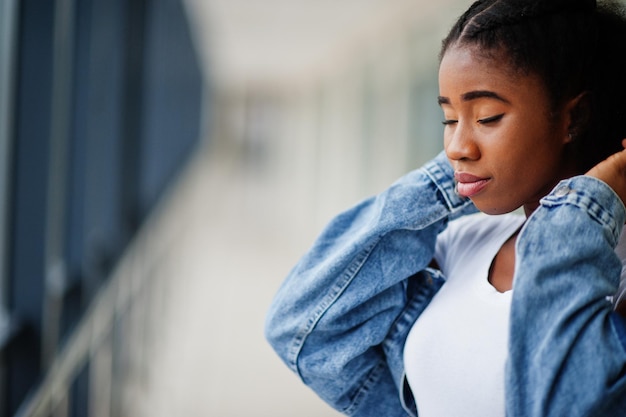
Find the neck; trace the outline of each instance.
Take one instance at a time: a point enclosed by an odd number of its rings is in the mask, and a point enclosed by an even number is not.
[[[574,167],[575,163],[569,163],[562,171],[561,175],[557,176],[557,177],[553,184],[549,187],[544,196],[551,192],[561,180],[584,174]],[[540,205],[539,199],[531,203],[527,203],[523,205],[523,209],[526,217],[528,218]]]

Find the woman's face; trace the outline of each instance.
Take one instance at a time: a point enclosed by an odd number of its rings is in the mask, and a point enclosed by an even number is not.
[[[538,201],[552,189],[559,180],[574,174],[564,157],[564,145],[571,140],[568,134],[569,118],[568,104],[563,107],[562,114],[552,115],[547,95],[539,78],[533,75],[516,74],[505,65],[475,53],[471,48],[454,46],[444,54],[439,70],[440,104],[444,114],[444,145],[447,156],[453,166],[459,194],[470,198],[479,210],[491,214],[507,213],[523,206],[528,214],[538,206]]]

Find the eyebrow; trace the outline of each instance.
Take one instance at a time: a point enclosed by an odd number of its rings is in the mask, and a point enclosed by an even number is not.
[[[476,91],[472,91],[462,94],[461,97],[462,101],[469,101],[478,99],[483,98],[491,98],[509,104],[511,103],[506,99],[496,93],[492,91],[484,90],[478,90]],[[450,104],[450,99],[446,97],[438,96],[438,105],[446,104]]]

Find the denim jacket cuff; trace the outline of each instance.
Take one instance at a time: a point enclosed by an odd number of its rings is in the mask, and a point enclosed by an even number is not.
[[[451,212],[453,212],[467,205],[469,200],[458,195],[455,190],[454,172],[444,152],[442,152],[426,164],[423,168],[426,173],[437,186],[444,198],[446,204]]]
[[[546,207],[554,207],[560,205],[569,204],[580,208],[584,210],[596,221],[609,229],[614,239],[613,244],[616,244],[626,219],[626,209],[623,203],[617,194],[604,182],[596,178],[589,176],[582,175],[563,180],[545,197],[541,200],[541,204]]]

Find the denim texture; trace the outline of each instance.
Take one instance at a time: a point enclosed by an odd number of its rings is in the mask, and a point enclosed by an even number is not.
[[[613,311],[612,303],[606,298],[616,293],[619,285],[622,264],[614,251],[625,220],[624,206],[621,201],[605,183],[590,177],[578,176],[561,182],[541,203],[541,207],[530,216],[520,234],[516,247],[517,261],[512,301],[509,351],[506,386],[507,398],[507,416],[590,416],[599,417],[626,416],[626,334],[623,319]]]
[[[416,408],[404,378],[403,350],[408,331],[445,280],[439,271],[427,268],[433,256],[436,238],[451,219],[477,211],[471,202],[454,193],[453,170],[442,152],[422,168],[407,174],[382,193],[337,216],[326,228],[281,285],[268,312],[265,330],[266,338],[287,366],[331,406],[349,416],[370,417],[417,416]],[[622,319],[613,313],[605,297],[617,291],[621,265],[612,250],[625,218],[623,205],[612,191],[599,181],[584,177],[576,177],[559,185],[527,222],[518,240],[518,264],[514,287],[511,323],[512,332],[506,383],[507,416],[612,416],[626,404],[624,336],[626,332]]]

